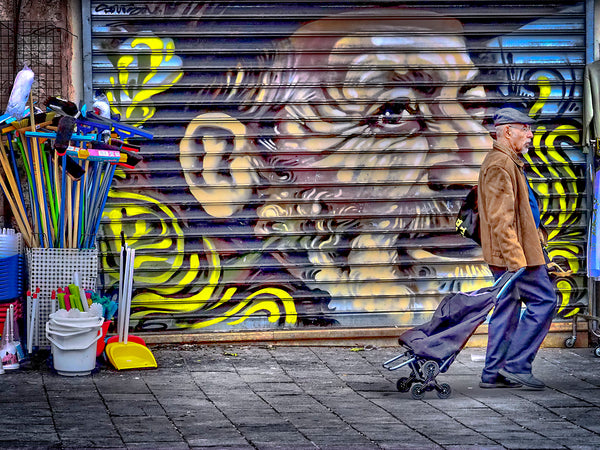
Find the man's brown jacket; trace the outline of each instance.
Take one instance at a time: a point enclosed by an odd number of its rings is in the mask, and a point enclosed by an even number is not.
[[[529,193],[526,179],[523,170],[523,161],[515,152],[495,142],[493,148],[487,155],[481,167],[478,184],[478,204],[480,219],[481,243],[484,259],[488,264],[514,271],[522,267],[544,265],[545,261],[539,236],[529,202]]]

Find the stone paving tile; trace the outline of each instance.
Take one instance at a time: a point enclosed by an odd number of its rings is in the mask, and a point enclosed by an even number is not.
[[[387,440],[394,436],[398,437],[410,434],[413,430],[406,425],[400,422],[396,422],[394,423],[387,423],[375,424],[371,423],[367,424],[361,424],[359,423],[353,424],[353,429],[359,432],[363,435],[374,441]]]
[[[228,411],[226,411],[225,414],[228,419],[237,427],[246,427],[259,426],[259,427],[267,425],[272,426],[277,426],[282,423],[282,419],[278,414],[274,413],[259,413],[251,414],[249,413],[244,415],[238,414],[232,414]]]
[[[41,435],[34,438],[30,436],[24,437],[17,435],[8,439],[0,439],[0,448],[7,449],[17,449],[21,448],[26,449],[38,448],[42,449],[47,448],[63,448],[59,439],[45,439]]]
[[[194,446],[190,446],[191,449],[200,449],[213,448],[219,450],[254,450],[257,448],[248,443],[246,444],[236,444],[234,443],[230,445],[229,443],[219,443],[221,444]]]
[[[197,446],[201,445],[201,441],[205,442],[218,440],[222,443],[234,441],[244,444],[247,442],[242,435],[233,425],[227,426],[198,425],[190,426],[187,423],[177,427],[184,437],[184,439],[192,445]]]
[[[7,427],[0,437],[0,442],[6,441],[10,441],[21,438],[33,437],[36,440],[53,440],[58,437],[58,433],[52,423],[49,423],[36,426],[36,433],[32,433],[25,419],[20,423],[13,423],[12,426]]]
[[[263,398],[274,410],[280,414],[306,412],[315,415],[321,413],[326,412],[327,408],[319,403],[311,397],[307,396],[304,394],[299,394],[297,395],[277,395],[275,396],[271,395],[263,396]]]
[[[233,389],[237,389],[245,384],[244,380],[235,372],[219,372],[207,371],[205,372],[193,372],[192,375],[194,381],[200,390],[206,394],[229,392]]]
[[[333,381],[316,382],[312,381],[308,382],[298,382],[299,385],[306,393],[315,397],[325,397],[331,395],[345,395],[343,394],[351,395],[355,392],[349,387],[341,382]]]
[[[277,428],[264,427],[260,429],[247,429],[242,427],[239,431],[247,441],[259,447],[263,446],[270,443],[276,443],[279,445],[284,445],[289,448],[298,446],[309,445],[311,441],[296,430],[289,430],[289,431]]]
[[[27,421],[21,420],[23,428],[31,428],[40,429],[45,426],[48,426],[52,430],[52,414],[50,410],[46,416],[37,416],[16,414],[12,411],[10,415],[0,409],[0,429],[15,429],[17,426],[15,422],[15,417],[27,417]],[[2,439],[4,433],[0,433],[0,440]]]
[[[395,441],[383,441],[377,442],[377,448],[387,449],[394,450],[400,449],[407,450],[405,449],[426,450],[436,450],[444,447],[434,444],[429,441],[422,442],[418,441],[404,440],[401,441],[397,440]],[[480,446],[476,446],[473,448],[480,450],[483,448]],[[459,446],[460,450],[463,450],[468,447]],[[491,447],[485,447],[486,450],[487,450]]]
[[[315,413],[298,413],[296,412],[283,415],[284,420],[288,421],[296,427],[300,429],[319,429],[328,427],[333,429],[340,428],[345,429],[350,428],[348,424],[344,422],[341,418],[334,414],[327,412],[318,411]]]
[[[242,436],[236,437],[230,435],[224,436],[218,435],[212,436],[193,438],[188,441],[189,448],[213,448],[221,450],[222,449],[256,449],[256,446],[252,445]],[[151,446],[146,448],[152,448]]]
[[[4,423],[4,420],[15,420],[12,418],[27,417],[30,422],[37,423],[47,422],[52,415],[50,404],[45,399],[41,401],[26,401],[22,402],[17,398],[12,397],[11,402],[0,402],[0,424]]]
[[[189,396],[171,395],[158,394],[156,397],[157,402],[165,413],[172,417],[185,416],[189,415],[198,411],[208,411],[218,412],[212,403],[201,395],[196,397],[195,393]]]
[[[179,374],[173,373],[166,376],[162,373],[157,372],[151,375],[144,375],[143,380],[150,390],[159,390],[163,392],[178,391],[185,395],[187,391],[199,391],[194,379],[187,373],[183,373]]]
[[[577,400],[580,400],[598,407],[600,404],[600,389],[595,388],[593,389],[576,389],[570,388],[567,395]],[[565,388],[561,387],[557,389],[561,392],[565,392]]]
[[[592,449],[596,450],[596,449],[600,448],[600,440],[597,436],[589,437],[585,437],[573,436],[566,439],[555,439],[556,441],[561,443],[565,446],[569,448],[579,448]]]
[[[92,448],[123,448],[123,441],[119,438],[106,438],[100,437],[96,438],[82,437],[78,437],[72,438],[68,436],[61,437],[61,448],[85,449]]]
[[[357,433],[348,432],[350,433],[338,434],[327,434],[323,435],[315,434],[310,434],[306,437],[319,448],[377,448],[377,444],[369,439]]]
[[[102,394],[126,394],[130,395],[135,394],[149,394],[150,390],[141,376],[137,375],[137,376],[132,372],[130,373],[124,372],[115,374],[111,377],[101,377],[94,380],[97,390]]]
[[[136,400],[133,399],[129,400],[107,400],[106,404],[111,411],[111,415],[115,417],[125,417],[156,416],[165,414],[164,410],[160,404],[154,399],[148,400],[145,399],[141,400]]]
[[[169,416],[177,429],[185,435],[190,434],[195,434],[198,430],[202,430],[208,428],[220,429],[221,428],[235,428],[229,419],[222,415],[214,414],[208,416],[198,417],[193,415],[176,417]]]
[[[303,392],[301,388],[296,384],[292,382],[282,382],[278,381],[274,382],[251,382],[247,380],[243,377],[253,391],[258,393],[263,392],[293,393],[299,394]]]
[[[148,435],[158,442],[177,442],[182,440],[181,435],[169,419],[165,416],[152,416],[142,417],[127,416],[123,417],[113,417],[114,424],[119,433],[122,437],[123,441],[127,443],[144,442],[148,441]]]
[[[451,432],[440,434],[430,432],[426,436],[442,447],[464,445],[486,447],[492,445],[496,445],[498,443],[477,433]]]
[[[552,441],[542,439],[538,438],[528,439],[519,437],[513,439],[509,438],[498,441],[502,446],[508,449],[529,449],[533,450],[552,449],[563,449],[567,447],[559,443]]]
[[[244,370],[238,372],[244,381],[248,383],[263,383],[267,384],[272,383],[292,383],[293,379],[289,376],[282,370],[277,367],[270,367],[265,371],[250,371]]]
[[[483,448],[486,450],[498,450],[506,448],[504,447],[499,445],[493,444],[491,445],[487,445],[483,446],[479,445],[450,445],[444,446],[444,450],[470,450],[468,449],[476,450],[480,450]]]
[[[125,448],[133,450],[186,450],[190,448],[189,444],[185,442],[180,441],[164,442],[157,442],[153,440],[152,441],[129,443],[125,444]]]

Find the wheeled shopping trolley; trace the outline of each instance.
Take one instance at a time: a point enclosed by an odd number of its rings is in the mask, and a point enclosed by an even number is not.
[[[577,326],[579,318],[580,319],[588,322],[588,329],[596,338],[600,338],[600,317],[593,315],[585,314],[581,313],[577,313],[572,316],[572,335],[565,339],[564,343],[566,348],[573,348],[575,345],[577,337]],[[596,357],[600,357],[600,345],[597,345],[594,350],[594,354]]]
[[[406,331],[399,338],[399,344],[404,348],[404,352],[383,363],[383,367],[389,370],[396,370],[407,366],[411,371],[408,377],[401,377],[397,383],[397,389],[401,392],[410,392],[413,398],[422,399],[426,392],[435,390],[439,398],[447,398],[452,394],[451,385],[437,382],[436,377],[447,370],[479,325],[483,323],[498,299],[507,293],[513,281],[521,274],[524,268],[514,273],[508,272],[504,274],[491,286],[471,292],[461,292],[450,294],[443,298],[429,322]]]

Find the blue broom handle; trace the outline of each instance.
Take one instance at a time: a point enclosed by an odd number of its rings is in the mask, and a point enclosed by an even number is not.
[[[24,196],[22,190],[20,178],[14,150],[12,142],[12,133],[8,133],[8,144],[10,152],[11,161],[13,168],[20,198],[21,204],[25,205]]]
[[[31,209],[35,211],[35,219],[40,237],[40,247],[44,248],[43,230],[41,222],[41,217],[40,213],[38,197],[39,195],[36,188],[36,183],[32,182],[30,188],[33,198],[34,207],[36,207]],[[27,149],[28,155],[30,162],[29,167],[31,175],[31,179],[34,180],[35,174],[35,170],[33,166],[33,158],[30,146],[29,140],[25,138]]]
[[[89,188],[87,196],[88,203],[87,203],[85,223],[86,233],[86,238],[84,241],[84,248],[89,248],[89,241],[90,235],[93,229],[93,225],[95,222],[96,207],[98,200],[101,176],[102,172],[100,166],[104,163],[98,162],[93,165],[93,173],[92,182]]]
[[[49,246],[49,248],[53,248],[52,237],[52,228],[51,219],[52,217],[47,196],[51,194],[50,192],[46,193],[45,185],[44,181],[45,173],[43,167],[43,158],[41,146],[40,146],[39,141],[36,146],[38,154],[37,155],[38,159],[40,162],[40,173],[42,196],[42,205],[46,219],[45,223]]]
[[[81,239],[84,225],[84,218],[83,216],[85,197],[84,198],[86,180],[85,175],[86,175],[85,170],[81,179],[79,188],[80,190],[79,216],[78,219],[77,236],[76,247],[79,249],[82,243]]]
[[[59,229],[59,248],[64,248],[64,233],[65,219],[66,209],[65,205],[66,201],[66,160],[67,156],[65,153],[62,157],[62,164],[61,187],[61,197]]]
[[[108,172],[104,177],[108,177],[105,189],[100,207],[98,208],[97,215],[96,223],[93,229],[93,233],[89,236],[89,248],[93,248],[91,246],[95,240],[96,235],[99,229],[101,219],[104,208],[106,203],[112,180],[114,173],[116,169],[116,164],[112,164]]]

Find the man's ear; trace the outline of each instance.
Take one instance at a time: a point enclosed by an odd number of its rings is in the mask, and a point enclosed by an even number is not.
[[[504,134],[505,128],[503,125],[499,125],[494,127],[494,132],[496,141],[497,140],[501,140],[499,139],[504,138]]]
[[[195,117],[187,127],[180,145],[180,163],[183,169],[185,179],[191,192],[209,215],[216,217],[228,217],[241,210],[252,195],[255,187],[260,183],[256,170],[258,165],[252,143],[246,139],[246,126],[233,117],[223,113],[206,113]]]

